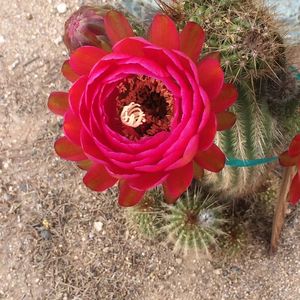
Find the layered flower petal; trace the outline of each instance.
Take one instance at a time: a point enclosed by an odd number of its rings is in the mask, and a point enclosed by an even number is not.
[[[133,206],[139,203],[142,199],[145,193],[145,191],[139,191],[129,186],[127,182],[123,180],[124,181],[120,181],[119,186],[119,197],[118,201],[120,205],[120,206],[127,207]]]
[[[91,160],[85,160],[77,162],[77,165],[80,169],[88,171],[87,170],[92,167],[92,163],[93,164]]]
[[[298,171],[297,173],[293,178],[290,189],[289,194],[289,202],[294,205],[295,205],[299,202],[300,198],[300,175]]]
[[[214,99],[218,96],[223,86],[224,82],[224,74],[219,61],[215,58],[209,55],[208,55],[202,59],[199,63],[198,65],[199,79],[201,87],[203,87],[207,94],[209,98],[213,100]]]
[[[55,143],[54,147],[57,154],[62,158],[66,160],[75,161],[79,161],[87,159],[86,155],[84,153],[80,147],[76,145],[71,142],[65,137],[60,137]]]
[[[63,75],[67,80],[71,82],[75,82],[80,76],[76,73],[74,71],[71,67],[70,65],[70,61],[68,60],[67,60],[63,63],[61,71]]]
[[[49,97],[48,100],[48,108],[55,114],[63,116],[67,111],[69,107],[68,97],[68,93],[62,92],[52,92]]]
[[[193,178],[194,173],[193,164],[192,162],[185,166],[172,171],[169,175],[165,182],[163,184],[164,193],[166,201],[166,202],[170,204],[175,202],[180,196],[180,195],[185,192],[191,183]]]
[[[290,145],[288,150],[288,154],[292,157],[300,155],[300,134],[297,134],[293,139]]]
[[[125,38],[134,36],[134,34],[132,28],[123,14],[117,11],[111,10],[113,11],[108,12],[104,18],[105,31],[110,40],[112,44],[114,44],[121,40]]]
[[[108,52],[100,48],[99,48],[92,46],[84,46],[75,50],[72,54],[70,60],[70,65],[75,72],[80,75],[87,75],[98,61],[104,56],[108,54]]]
[[[229,108],[232,104],[234,104],[238,97],[238,93],[236,88],[235,88],[233,84],[229,84],[225,83],[222,88],[221,92],[220,93],[212,102],[212,109],[217,113],[222,112]]]
[[[179,49],[180,42],[179,41],[179,35],[177,30],[176,25],[172,19],[165,15],[160,15],[160,14],[155,16],[153,20],[149,30],[148,37],[149,41],[158,46],[168,49]]]
[[[194,22],[188,22],[180,34],[180,50],[190,57],[193,61],[197,61],[199,57],[202,50],[203,44],[204,44],[205,34],[201,26]]]
[[[284,151],[279,157],[279,161],[282,166],[287,167],[296,166],[297,164],[300,160],[300,154],[297,156],[290,156],[288,151]]]
[[[95,165],[88,169],[88,170],[86,174],[83,179],[84,184],[89,188],[94,191],[96,191],[100,192],[105,190],[113,186],[118,180],[110,175],[107,171],[104,166],[100,165]]]
[[[79,146],[81,146],[80,140],[80,136],[82,125],[80,119],[76,116],[74,114],[71,110],[68,110],[64,117],[64,123],[63,127],[65,135],[66,135],[71,142]]]
[[[224,168],[225,162],[226,159],[224,154],[219,148],[219,147],[214,144],[211,147],[205,151],[202,151],[198,153],[195,157],[195,162],[201,167],[212,172],[219,172]]]
[[[230,112],[221,112],[216,115],[217,117],[217,130],[220,131],[227,130],[231,128],[235,123],[236,121],[236,117],[234,113]]]

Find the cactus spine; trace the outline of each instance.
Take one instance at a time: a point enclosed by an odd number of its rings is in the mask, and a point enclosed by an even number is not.
[[[223,150],[228,158],[234,158],[242,160],[252,160],[272,156],[275,154],[274,145],[278,143],[279,133],[276,129],[276,121],[271,115],[267,103],[256,97],[251,88],[245,84],[239,84],[239,98],[237,102],[231,110],[237,115],[237,121],[233,128],[227,131],[218,133],[216,142]],[[226,196],[236,198],[241,197],[255,191],[261,181],[263,176],[265,176],[267,169],[265,165],[250,167],[238,167],[226,166],[219,174],[208,173],[205,178],[205,183],[209,185],[210,189],[216,192],[222,191]]]
[[[203,250],[207,253],[209,253],[209,247],[217,245],[218,236],[226,234],[222,231],[222,227],[227,221],[224,217],[225,206],[217,202],[215,197],[209,195],[205,195],[199,188],[195,188],[194,192],[189,190],[177,201],[175,205],[165,207],[166,211],[162,216],[164,225],[161,229],[166,235],[168,240],[174,244],[174,251],[178,251],[187,254],[189,250],[193,250],[197,253],[199,250]]]

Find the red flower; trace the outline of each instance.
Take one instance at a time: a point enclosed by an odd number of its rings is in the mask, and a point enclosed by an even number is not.
[[[87,46],[77,49],[63,67],[64,76],[74,83],[68,93],[55,92],[50,95],[48,106],[53,112],[64,116],[64,136],[56,141],[55,148],[58,155],[66,160],[77,161],[80,167],[88,171],[82,181],[92,190],[102,191],[112,186],[119,181],[119,203],[123,206],[130,206],[138,203],[146,191],[162,183],[167,202],[172,203],[187,189],[194,177],[199,177],[203,168],[217,173],[224,167],[225,157],[222,152],[213,142],[217,130],[227,129],[233,125],[235,118],[230,112],[224,112],[237,99],[237,92],[233,85],[224,83],[224,76],[217,54],[207,55],[199,62],[197,61],[204,42],[204,33],[201,27],[195,23],[189,22],[180,34],[178,33],[174,22],[168,17],[163,15],[156,15],[149,30],[148,41],[134,36],[132,29],[124,16],[116,11],[111,11],[104,17],[106,33],[114,45],[111,54],[98,47]]]
[[[300,199],[300,134],[297,134],[292,141],[289,147],[288,151],[283,152],[279,157],[280,164],[285,167],[291,167],[296,166],[297,168],[297,172],[292,181],[289,194],[289,202],[294,205],[298,203]]]

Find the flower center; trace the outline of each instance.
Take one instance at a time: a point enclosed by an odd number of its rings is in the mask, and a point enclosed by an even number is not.
[[[117,108],[117,113],[121,120],[122,124],[122,134],[132,140],[137,140],[145,136],[152,136],[162,131],[170,131],[170,125],[173,114],[173,96],[162,81],[142,75],[139,76],[129,77],[118,84],[117,89],[119,94],[116,100]]]

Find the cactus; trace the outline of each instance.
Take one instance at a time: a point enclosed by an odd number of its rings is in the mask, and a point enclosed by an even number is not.
[[[219,51],[222,55],[222,62],[227,79],[234,82],[241,82],[245,80],[251,80],[265,76],[269,76],[273,77],[276,72],[280,70],[285,61],[283,42],[278,32],[278,26],[271,14],[266,8],[257,5],[254,1],[248,0],[239,1],[235,0],[190,0],[182,1],[182,5],[177,1],[172,1],[173,4],[168,4],[164,1],[158,0],[165,12],[172,16],[178,17],[177,22],[181,28],[187,20],[193,21],[199,24],[204,28],[207,37],[206,42],[206,52]]]
[[[162,212],[163,193],[157,188],[147,193],[142,202],[135,206],[125,209],[125,214],[129,225],[134,228],[143,236],[147,238],[155,238],[159,235],[162,222],[161,214]]]
[[[251,160],[273,156],[275,153],[274,145],[278,144],[280,133],[276,128],[276,121],[271,115],[266,101],[263,101],[252,93],[252,88],[244,84],[239,84],[239,98],[237,102],[231,110],[237,115],[237,121],[235,126],[231,129],[217,134],[216,142],[226,154],[227,158],[234,158],[242,160]],[[269,167],[265,165],[250,167],[238,167],[226,166],[219,174],[207,173],[204,180],[209,186],[212,191],[217,192],[221,192],[225,195],[232,198],[237,198],[242,197],[255,191],[260,184]]]
[[[160,230],[167,235],[167,240],[174,244],[174,250],[187,254],[189,250],[194,250],[197,254],[199,250],[203,250],[207,253],[209,253],[209,248],[216,245],[218,237],[225,234],[222,229],[222,227],[227,221],[224,215],[225,206],[220,204],[214,196],[204,194],[198,187],[193,191],[189,190],[172,206],[165,206],[166,212],[162,214],[164,225]]]

